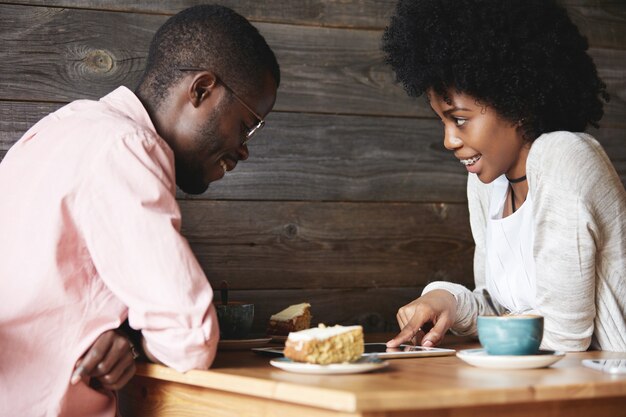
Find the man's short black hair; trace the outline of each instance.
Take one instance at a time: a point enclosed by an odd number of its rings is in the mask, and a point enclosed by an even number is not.
[[[151,42],[145,71],[140,86],[143,93],[148,94],[156,107],[165,97],[168,89],[184,75],[177,69],[183,67],[196,67],[213,71],[230,87],[240,95],[248,95],[259,89],[263,82],[263,76],[269,71],[278,86],[280,82],[280,69],[274,54],[261,34],[242,16],[227,7],[215,5],[200,5],[186,9],[171,17],[158,29]]]
[[[587,53],[588,43],[569,18],[566,11],[553,0],[399,0],[393,17],[383,36],[383,50],[398,79],[410,96],[419,96],[431,88],[445,99],[447,90],[452,88],[476,98],[481,102],[493,107],[501,117],[514,122],[521,122],[525,138],[532,141],[545,132],[564,130],[576,132],[584,131],[589,124],[596,126],[603,114],[603,100],[609,100],[605,84],[599,79],[595,65]]]

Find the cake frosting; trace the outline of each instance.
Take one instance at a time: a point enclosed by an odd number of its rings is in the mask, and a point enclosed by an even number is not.
[[[322,325],[316,328],[311,328],[303,331],[295,332],[289,334],[289,340],[296,341],[308,341],[316,339],[321,340],[327,339],[337,335],[357,329],[361,329],[361,326],[340,326],[338,325],[330,327],[326,327]]]
[[[281,311],[271,316],[269,320],[282,321],[286,321],[299,316],[300,316],[306,313],[304,312],[312,306],[308,303],[299,303],[301,304],[292,305]]]
[[[272,336],[276,335],[281,336],[286,336],[291,332],[300,331],[309,328],[311,322],[310,303],[301,303],[299,304],[292,305],[277,313],[271,316],[267,328],[267,334]]]

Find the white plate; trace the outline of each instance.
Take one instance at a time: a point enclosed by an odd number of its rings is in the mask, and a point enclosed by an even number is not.
[[[388,365],[388,362],[373,358],[361,358],[358,362],[323,365],[295,362],[287,358],[278,358],[270,361],[271,365],[289,372],[311,374],[351,374],[368,372],[384,368]]]
[[[503,369],[524,369],[541,368],[549,366],[555,363],[564,357],[565,353],[557,351],[541,351],[535,355],[488,355],[484,349],[468,349],[457,352],[457,357],[471,365],[484,368]]]
[[[254,348],[264,346],[268,344],[272,339],[269,337],[265,338],[245,339],[226,339],[218,341],[218,350],[241,350]]]

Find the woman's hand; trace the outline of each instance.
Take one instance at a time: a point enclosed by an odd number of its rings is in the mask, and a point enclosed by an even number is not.
[[[122,333],[115,330],[109,330],[100,335],[94,343],[77,363],[71,381],[72,384],[77,384],[82,378],[96,378],[104,389],[117,390],[123,387],[132,377],[135,373],[135,362],[136,354],[130,341]]]
[[[456,311],[456,299],[450,292],[443,290],[433,290],[399,309],[396,317],[401,330],[399,334],[391,340],[387,342],[387,347],[396,347],[403,343],[420,344],[426,347],[431,347],[437,345],[443,338],[448,329],[454,324]]]

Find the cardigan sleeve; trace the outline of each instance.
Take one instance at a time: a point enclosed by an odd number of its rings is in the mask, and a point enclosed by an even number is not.
[[[535,237],[533,250],[536,272],[536,312],[544,316],[544,335],[542,347],[555,350],[576,351],[586,350],[591,345],[596,315],[596,248],[605,238],[607,225],[599,221],[607,216],[601,212],[616,206],[610,177],[615,175],[611,165],[601,147],[593,138],[566,132],[555,132],[538,138],[527,163],[528,179],[534,202],[534,231]],[[615,213],[613,219],[619,219],[619,213]]]

